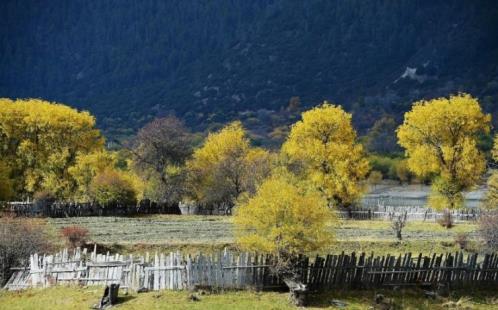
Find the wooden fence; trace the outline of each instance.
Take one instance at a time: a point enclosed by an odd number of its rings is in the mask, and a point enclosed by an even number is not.
[[[390,220],[397,214],[406,214],[407,220],[436,221],[443,217],[443,213],[431,209],[426,207],[404,207],[382,206],[375,206],[377,207],[365,208],[356,208],[352,207],[345,210],[335,211],[339,218],[344,219],[367,220],[372,220],[376,219],[383,220]],[[479,219],[481,213],[480,209],[474,208],[462,208],[464,209],[452,210],[450,212],[454,221],[458,222],[461,221],[475,221]]]
[[[60,203],[58,202],[45,205],[28,202],[5,202],[1,204],[3,212],[14,216],[33,217],[54,217],[52,218],[69,217],[96,216],[126,216],[140,214],[180,214],[180,209],[176,205],[171,205],[158,204],[146,201],[142,201],[138,205],[122,206],[108,206],[104,207],[97,204],[87,203]]]
[[[428,204],[428,197],[424,195],[424,196],[411,197],[409,196],[402,196],[380,195],[371,194],[365,196],[361,199],[360,206],[364,208],[374,208],[378,206],[405,207],[426,207]],[[464,202],[466,208],[479,208],[482,203],[482,199],[478,198],[466,198]]]
[[[31,255],[29,267],[15,269],[14,273],[5,286],[7,290],[15,290],[31,287],[44,287],[61,284],[101,285],[115,283],[119,283],[122,288],[134,290],[180,290],[190,288],[196,285],[214,287],[224,289],[242,289],[250,287],[261,289],[270,289],[285,288],[284,282],[270,272],[271,257],[246,253],[234,254],[226,251],[213,255],[184,256],[179,253],[160,254],[140,256],[106,255],[77,250],[70,254],[65,250],[60,253],[46,256]],[[414,256],[410,253],[401,256],[378,256],[352,253],[350,256],[343,253],[338,255],[329,255],[312,259],[302,256],[299,270],[300,280],[314,290],[337,288],[374,288],[384,286],[398,286],[415,285],[434,286],[440,283],[456,288],[484,285],[498,285],[498,255],[490,254],[479,259],[477,253],[465,256],[461,253],[425,256],[421,254]]]

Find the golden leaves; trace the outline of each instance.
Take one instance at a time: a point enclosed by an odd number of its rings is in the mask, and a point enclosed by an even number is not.
[[[322,195],[316,190],[299,181],[289,174],[275,174],[263,182],[255,195],[237,208],[234,221],[238,228],[237,233],[237,240],[241,248],[252,251],[262,251],[277,254],[284,252],[290,254],[308,253],[326,248],[333,241],[333,236],[328,229],[330,224],[336,220]]]
[[[361,183],[365,178],[370,168],[361,145],[356,143],[356,134],[351,123],[351,115],[345,112],[341,107],[325,103],[320,106],[303,113],[302,120],[293,125],[289,136],[281,151],[293,161],[301,161],[304,165],[305,177],[312,181],[316,187],[323,191],[327,198],[335,203],[347,205],[358,199],[361,195],[364,189]]]
[[[404,123],[398,128],[397,133],[399,144],[405,148],[410,170],[418,176],[423,177],[430,175],[436,175],[441,178],[440,183],[445,184],[447,195],[436,189],[437,194],[432,200],[434,205],[444,205],[457,206],[460,199],[457,194],[474,186],[486,169],[484,157],[477,148],[477,138],[479,133],[490,133],[490,116],[483,113],[476,99],[467,94],[460,94],[446,98],[439,98],[428,101],[421,101],[414,103],[411,111],[405,113]],[[441,201],[449,198],[448,202]]]

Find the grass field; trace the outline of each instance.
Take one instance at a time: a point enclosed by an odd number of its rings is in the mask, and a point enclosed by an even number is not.
[[[185,252],[212,251],[223,249],[224,247],[235,248],[233,232],[232,218],[223,216],[190,216],[168,215],[153,215],[140,217],[94,217],[47,219],[49,227],[55,240],[59,238],[57,232],[63,227],[73,225],[83,226],[89,230],[91,240],[113,251],[132,252],[181,250]],[[331,253],[350,252],[373,252],[377,254],[400,254],[408,251],[427,254],[437,252],[459,251],[459,247],[454,242],[457,234],[466,234],[469,241],[468,251],[480,251],[480,243],[476,231],[477,225],[473,223],[459,223],[451,229],[445,229],[436,223],[416,221],[408,223],[403,232],[403,241],[399,242],[395,238],[388,221],[341,221],[337,227],[331,229],[335,234],[337,242],[327,252]]]
[[[138,294],[120,295],[118,309],[200,309],[204,310],[215,309],[296,309],[289,302],[287,293],[245,291],[241,292],[226,292],[217,294],[197,295],[200,301],[192,301],[188,298],[192,293],[186,292],[164,291]],[[398,309],[441,309],[456,308],[458,303],[460,309],[498,309],[498,298],[493,297],[493,292],[455,292],[451,297],[434,300],[425,298],[422,292],[412,290],[408,292],[396,291],[337,291],[326,294],[311,297],[311,309],[336,309],[331,303],[332,299],[347,303],[347,309],[369,309],[373,304],[375,295],[379,293],[392,300]],[[88,309],[93,305],[97,303],[103,290],[99,287],[56,287],[45,289],[33,289],[19,293],[15,292],[0,292],[0,309],[24,309],[28,310],[49,309],[53,310],[64,309]]]

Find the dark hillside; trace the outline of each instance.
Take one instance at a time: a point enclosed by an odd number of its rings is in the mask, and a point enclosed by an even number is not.
[[[186,119],[189,126],[198,129],[240,117],[256,133],[265,135],[274,127],[285,124],[289,113],[271,113],[287,106],[291,97],[298,96],[304,108],[327,99],[341,104],[354,113],[355,123],[360,130],[370,127],[382,114],[392,114],[399,120],[413,100],[444,95],[459,91],[465,91],[479,97],[486,110],[498,116],[498,1],[335,1],[321,0],[299,1],[269,0],[237,1],[164,1],[154,0],[64,1],[0,1],[0,97],[38,97],[68,103],[88,110],[97,115],[101,127],[113,135],[129,134],[155,116],[173,113]]]

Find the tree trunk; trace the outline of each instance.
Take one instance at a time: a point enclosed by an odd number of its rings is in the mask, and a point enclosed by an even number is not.
[[[284,278],[284,281],[289,288],[290,292],[290,298],[293,303],[297,306],[299,307],[303,307],[307,305],[307,301],[308,289],[306,285],[292,278]]]

